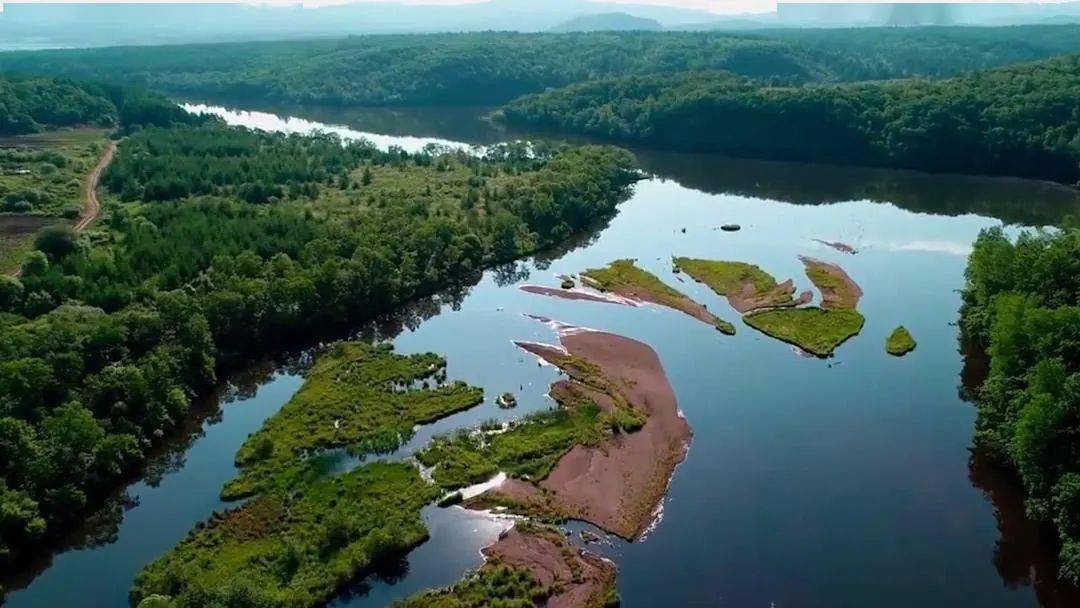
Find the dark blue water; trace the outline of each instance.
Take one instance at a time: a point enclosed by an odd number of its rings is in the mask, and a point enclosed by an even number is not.
[[[487,403],[418,431],[405,454],[438,433],[551,406],[544,394],[556,373],[515,348],[510,340],[557,341],[549,327],[523,316],[528,313],[630,336],[651,344],[659,354],[695,436],[689,455],[676,473],[659,523],[643,542],[596,546],[620,565],[619,588],[626,606],[836,607],[841,606],[1038,606],[1031,571],[1048,579],[1047,548],[1028,522],[1004,527],[1004,538],[994,511],[1016,506],[1016,498],[974,474],[968,462],[975,411],[958,394],[963,363],[955,325],[966,257],[978,231],[1006,220],[1037,224],[1078,208],[1077,197],[1066,190],[1037,183],[730,161],[705,156],[646,153],[641,159],[660,175],[641,183],[610,224],[566,250],[491,272],[461,298],[445,298],[393,335],[399,352],[433,351],[447,356],[449,377],[484,387]],[[109,542],[62,552],[25,589],[9,594],[10,606],[123,606],[134,574],[222,504],[217,499],[240,443],[297,390],[302,380],[292,370],[263,378],[241,396],[235,396],[189,441],[180,445],[157,483],[136,483],[127,492],[139,502],[124,513]],[[725,302],[697,283],[681,283],[671,272],[671,255],[747,261],[809,289],[798,255],[803,253],[838,263],[862,286],[866,328],[828,360],[809,359],[745,326]],[[426,587],[450,584],[481,561],[479,551],[507,524],[461,510],[429,508],[425,513],[433,538],[405,559],[360,582],[335,606],[381,606]],[[730,338],[687,316],[667,309],[557,300],[519,291],[521,283],[558,284],[555,275],[576,273],[627,256],[740,327]],[[901,360],[884,354],[884,338],[901,323],[919,340],[917,350]],[[1045,606],[1076,606],[1060,587],[1044,579],[1038,588]],[[492,398],[505,391],[517,393],[521,406],[509,412],[496,408]],[[812,240],[845,241],[861,251],[849,257]],[[247,115],[245,121],[275,129],[267,116]],[[739,222],[744,230],[727,234],[716,227]],[[1027,550],[1009,553],[1009,542],[1022,542]]]

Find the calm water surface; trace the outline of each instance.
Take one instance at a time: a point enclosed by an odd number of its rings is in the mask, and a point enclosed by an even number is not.
[[[556,373],[513,347],[512,339],[556,341],[554,333],[524,312],[627,335],[651,344],[659,354],[695,436],[689,456],[675,474],[659,525],[640,543],[615,542],[593,548],[617,560],[624,606],[836,607],[841,606],[1078,606],[1076,592],[1053,584],[1053,548],[1024,516],[1013,479],[969,454],[975,412],[960,396],[961,357],[955,324],[966,258],[978,230],[1003,223],[1044,225],[1080,208],[1075,191],[1034,182],[759,162],[637,150],[644,167],[652,173],[609,224],[563,250],[489,272],[467,291],[420,303],[374,334],[393,339],[399,352],[435,351],[447,356],[449,377],[484,387],[489,402],[423,429],[396,457],[403,457],[440,432],[550,407],[545,394]],[[124,606],[134,574],[222,504],[216,495],[235,471],[231,462],[240,444],[300,388],[304,358],[283,365],[258,367],[205,405],[210,414],[159,459],[148,478],[129,487],[125,498],[74,539],[71,548],[38,565],[9,596],[9,606]],[[630,308],[545,298],[518,290],[522,283],[558,284],[554,277],[628,257],[732,322],[739,317],[726,303],[698,283],[680,283],[669,267],[672,254],[746,261],[808,289],[800,253],[840,263],[864,289],[865,330],[827,361],[800,357],[789,347],[740,324],[738,336],[727,337],[680,313],[655,307]],[[379,607],[424,588],[451,583],[480,562],[479,550],[508,525],[461,509],[426,509],[432,539],[410,555],[355,584],[334,606]],[[308,120],[204,107],[237,124],[300,132],[317,128],[415,150],[431,143],[464,148],[512,136],[470,114],[388,111],[334,114],[293,110]],[[899,323],[909,327],[920,346],[903,360],[885,355],[884,338]],[[507,390],[518,393],[521,405],[510,413],[497,409],[490,399]],[[845,241],[861,251],[848,257],[812,240]],[[720,232],[723,223],[741,223],[739,233]]]

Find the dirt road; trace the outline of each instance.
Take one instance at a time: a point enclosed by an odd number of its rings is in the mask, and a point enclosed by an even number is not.
[[[117,150],[117,146],[115,142],[110,141],[98,162],[92,170],[84,184],[83,197],[84,205],[82,215],[73,227],[76,232],[81,232],[100,216],[101,206],[96,192],[102,173],[111,162]]]
[[[101,205],[96,193],[101,176],[114,157],[117,149],[117,143],[110,141],[100,157],[97,163],[85,179],[82,193],[83,203],[83,210],[79,218],[73,226],[76,233],[83,231],[99,217],[101,212]],[[17,268],[6,272],[10,276],[18,277],[21,273],[21,269]]]

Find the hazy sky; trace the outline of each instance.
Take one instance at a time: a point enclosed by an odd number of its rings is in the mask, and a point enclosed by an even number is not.
[[[776,0],[593,0],[606,3],[649,4],[699,9],[722,14],[775,11]],[[136,3],[199,2],[242,2],[264,4],[302,4],[312,6],[358,2],[400,2],[410,4],[440,4],[449,5],[488,1],[486,0],[0,0],[0,8],[5,2],[12,3],[77,2],[132,2]],[[883,2],[894,1],[907,2],[928,0],[823,0],[829,2]],[[981,0],[992,2],[1059,2],[1064,0]],[[797,2],[813,2],[822,0],[786,0]],[[936,1],[972,1],[970,0],[931,0]],[[540,4],[547,0],[534,0]]]
[[[621,3],[662,5],[707,10],[719,13],[771,11],[775,9],[776,0],[593,0],[595,1],[616,4]],[[351,3],[357,0],[0,0],[0,7],[4,4],[25,3],[64,2],[121,2],[144,3],[203,2],[218,2],[270,4],[302,4],[310,6]],[[448,5],[487,1],[485,0],[358,0],[364,2],[400,2],[410,4],[441,4]],[[540,4],[547,0],[534,0]]]

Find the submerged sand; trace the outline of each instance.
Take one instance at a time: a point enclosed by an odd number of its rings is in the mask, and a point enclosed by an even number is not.
[[[691,435],[689,424],[680,416],[673,391],[657,355],[649,345],[618,335],[596,331],[580,331],[560,336],[562,347],[532,343],[517,343],[520,347],[561,368],[571,376],[570,381],[560,381],[553,386],[552,395],[557,398],[569,392],[587,396],[604,409],[616,408],[615,401],[621,399],[648,416],[641,430],[627,434],[618,434],[600,446],[576,446],[560,459],[546,479],[535,485],[519,480],[509,479],[481,497],[480,503],[498,504],[500,496],[530,505],[532,512],[547,512],[586,521],[627,539],[636,539],[647,530],[665,494],[674,469],[686,456]],[[603,380],[598,384],[596,377],[585,377],[569,358],[583,360],[600,371]]]
[[[831,248],[842,253],[853,255],[859,252],[855,248],[848,244],[837,241],[828,241],[815,238],[813,241]]]
[[[528,293],[553,297],[570,300],[597,302],[608,303],[620,305],[629,305],[632,303],[615,298],[606,296],[602,294],[595,294],[579,288],[564,289],[535,285],[523,285],[519,289]]]

